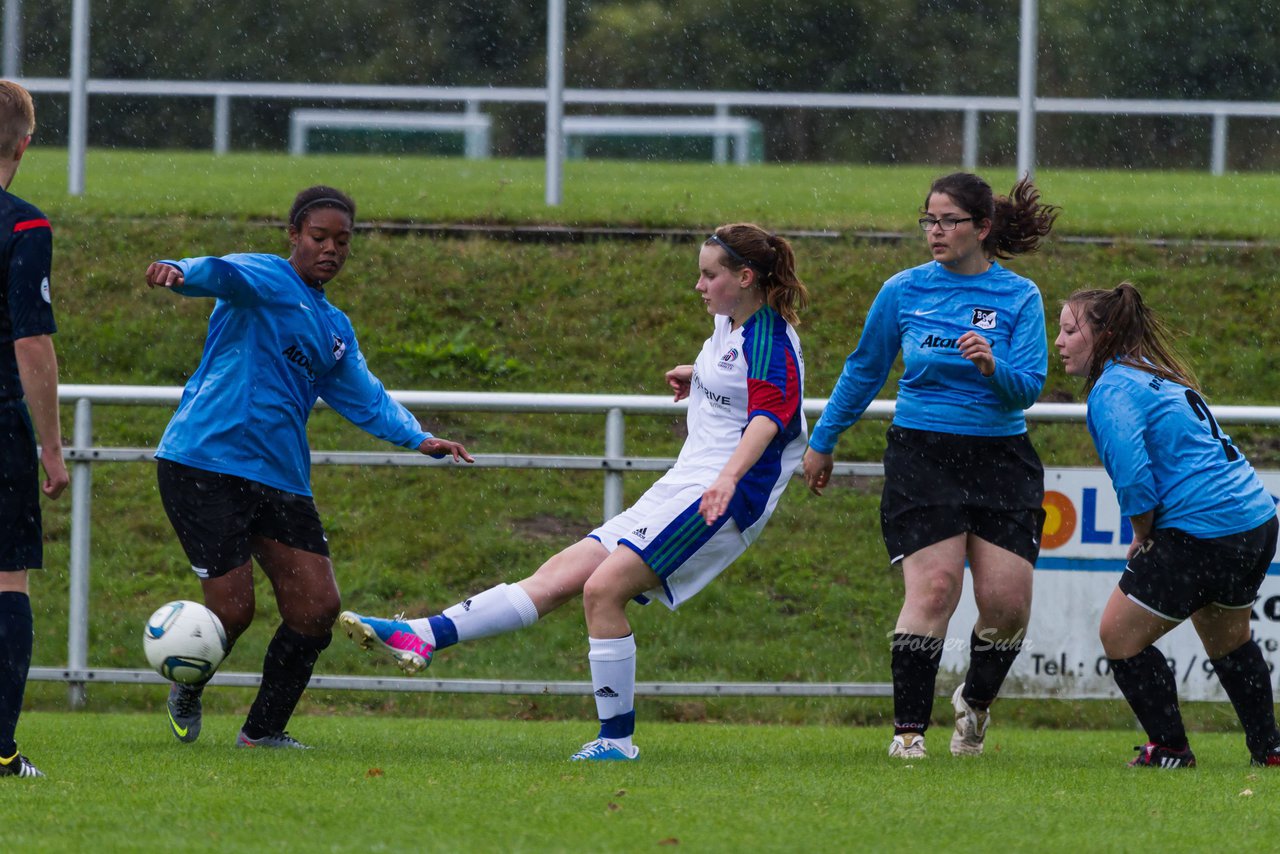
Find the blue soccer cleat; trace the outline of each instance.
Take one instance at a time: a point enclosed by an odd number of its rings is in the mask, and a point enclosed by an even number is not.
[[[364,649],[369,650],[380,647],[390,654],[402,670],[411,675],[427,668],[430,664],[434,647],[414,632],[407,623],[397,619],[385,619],[360,615],[351,611],[343,611],[338,620],[349,637]]]
[[[633,745],[628,749],[608,739],[600,738],[586,744],[570,757],[570,761],[632,761],[638,759],[639,749]]]

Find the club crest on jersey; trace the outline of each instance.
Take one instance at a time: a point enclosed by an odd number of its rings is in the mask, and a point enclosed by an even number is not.
[[[980,329],[989,330],[996,328],[997,314],[996,309],[978,308],[974,307],[972,311],[972,325]]]
[[[345,353],[347,348],[345,341],[335,334],[333,338],[332,354],[335,361],[341,360]]]
[[[720,357],[717,367],[722,370],[731,370],[735,361],[739,358],[740,352],[735,348],[730,348],[725,354]]]

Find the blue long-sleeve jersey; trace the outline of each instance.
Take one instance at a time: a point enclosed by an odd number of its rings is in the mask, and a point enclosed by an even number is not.
[[[839,435],[857,420],[884,385],[899,351],[903,354],[904,372],[899,383],[894,423],[907,428],[979,436],[1014,436],[1026,432],[1024,412],[1039,397],[1047,372],[1047,342],[1042,298],[1034,282],[993,263],[986,272],[971,277],[950,272],[940,263],[934,261],[897,273],[884,284],[870,308],[857,348],[850,355],[810,439],[810,447],[821,453],[832,453]],[[989,378],[961,355],[956,341],[967,331],[975,331],[990,341],[997,367]]]
[[[216,297],[201,362],[186,385],[180,404],[158,446],[157,457],[208,470],[234,475],[297,494],[310,495],[310,453],[305,426],[318,397],[356,425],[375,436],[402,447],[415,448],[431,436],[405,408],[391,398],[367,366],[348,317],[326,300],[323,290],[307,286],[285,258],[263,253],[165,261],[181,269],[185,284],[172,290],[187,297]]]
[[[1275,512],[1274,501],[1243,454],[1222,431],[1202,398],[1194,390],[1137,368],[1113,362],[1106,367],[1088,397],[1086,422],[1103,464],[1113,483],[1122,515],[1131,517],[1155,510],[1155,528],[1177,528],[1198,537],[1217,537],[1250,530],[1267,521]]]

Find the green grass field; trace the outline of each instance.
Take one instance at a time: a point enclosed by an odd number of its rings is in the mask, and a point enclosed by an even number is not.
[[[946,756],[948,704],[938,698],[929,762],[906,767],[886,759],[888,700],[640,699],[642,763],[617,769],[568,767],[564,758],[593,732],[589,699],[309,691],[291,729],[319,749],[302,755],[242,755],[228,747],[253,695],[242,688],[209,691],[207,737],[187,749],[164,730],[160,686],[90,684],[87,713],[67,714],[65,685],[31,683],[19,743],[52,777],[6,798],[6,847],[135,849],[167,845],[225,850],[631,850],[673,845],[700,850],[892,850],[952,847],[1126,850],[1151,842],[1172,849],[1263,847],[1275,836],[1275,784],[1248,768],[1230,707],[1195,703],[1185,710],[1201,769],[1144,778],[1122,768],[1139,738],[1123,703],[1001,700],[989,757],[967,765]],[[146,291],[140,273],[154,258],[286,249],[278,223],[297,189],[324,180],[352,190],[366,220],[652,226],[703,230],[728,219],[756,219],[773,228],[841,230],[839,239],[797,238],[800,271],[814,297],[803,326],[809,397],[828,394],[880,281],[925,257],[918,242],[855,238],[849,230],[910,232],[929,179],[946,169],[812,166],[723,167],[610,163],[569,163],[563,208],[542,207],[542,163],[431,159],[90,151],[86,197],[66,198],[64,154],[33,148],[13,189],[42,206],[55,221],[55,291],[63,382],[180,385],[197,365],[210,305]],[[661,371],[699,347],[709,324],[693,291],[695,244],[676,240],[550,244],[363,234],[331,298],[352,316],[371,366],[390,388],[662,394]],[[1065,206],[1059,233],[1116,238],[1111,246],[1058,241],[1009,265],[1039,282],[1050,313],[1071,290],[1134,279],[1180,331],[1212,403],[1280,402],[1274,329],[1280,327],[1277,175],[1060,172],[1041,174],[1046,199]],[[902,600],[901,576],[887,570],[877,522],[879,484],[847,478],[819,500],[793,487],[761,540],[727,574],[682,610],[636,609],[640,681],[889,681],[887,634]],[[435,611],[491,584],[520,577],[598,522],[602,482],[597,473],[323,468],[314,476],[346,606],[374,613]],[[95,465],[90,666],[140,668],[142,622],[162,601],[199,595],[159,504],[149,464]],[[581,611],[572,604],[526,632],[442,652],[430,672],[437,678],[588,679]],[[418,412],[430,429],[485,453],[600,453],[603,418]],[[33,579],[37,666],[65,665],[69,501],[46,506],[47,570]],[[170,415],[166,408],[102,407],[94,413],[95,444],[153,447]],[[1034,425],[1031,435],[1047,465],[1095,465],[1082,425]],[[255,672],[278,618],[266,582],[258,588],[258,618],[224,668]],[[670,457],[683,439],[679,421],[649,417],[628,422],[627,453]],[[394,676],[399,671],[338,637],[320,661],[318,673]],[[310,426],[316,449],[371,450],[379,445],[323,411]],[[849,430],[838,449],[841,460],[878,460],[885,425],[872,421]],[[1260,466],[1280,466],[1275,431],[1238,427],[1231,436]],[[1051,363],[1045,400],[1079,400],[1079,387]],[[1139,244],[1140,236],[1236,238],[1251,245]],[[635,499],[653,477],[628,475],[625,498]],[[1005,190],[1012,172],[986,173]]]
[[[44,746],[38,758],[49,779],[4,783],[5,848],[14,851],[320,851],[855,851],[1004,850],[1009,851],[1268,850],[1279,830],[1280,775],[1248,767],[1238,735],[1198,735],[1193,741],[1200,767],[1175,773],[1125,768],[1138,737],[1131,731],[1037,730],[992,726],[985,757],[957,759],[946,753],[946,727],[931,735],[931,757],[908,763],[887,758],[884,730],[845,727],[640,724],[641,760],[584,767],[565,759],[591,732],[587,723],[469,721],[365,716],[309,717],[301,726],[315,749],[305,752],[240,751],[230,746],[240,719],[212,715],[199,742],[183,746],[168,736],[161,716],[39,713],[24,717],[25,733]]]

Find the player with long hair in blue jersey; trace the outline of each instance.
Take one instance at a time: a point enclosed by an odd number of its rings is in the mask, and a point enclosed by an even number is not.
[[[1047,371],[1047,340],[1041,296],[1035,283],[1005,268],[995,260],[1034,251],[1051,229],[1058,209],[1039,203],[1039,192],[1028,178],[1017,183],[1008,197],[995,197],[986,181],[965,172],[936,179],[928,191],[919,221],[933,260],[890,277],[872,303],[856,349],[850,355],[811,438],[803,473],[811,491],[820,496],[830,480],[837,437],[860,417],[885,382],[900,351],[904,362],[893,422],[887,433],[880,521],[891,563],[902,565],[906,597],[892,637],[891,658],[894,687],[894,734],[888,754],[906,759],[926,757],[924,734],[930,722],[936,679],[948,625],[962,592],[966,560],[972,576],[979,617],[970,637],[970,670],[952,698],[957,724],[950,744],[953,755],[981,754],[991,706],[1019,650],[1030,614],[1033,568],[1043,524],[1043,468],[1026,434],[1024,410],[1037,400]]]
[[[318,398],[377,438],[427,454],[472,462],[464,446],[423,431],[416,418],[392,398],[368,368],[348,317],[328,301],[325,288],[341,271],[348,257],[355,218],[355,201],[334,187],[314,186],[297,194],[287,220],[290,255],[246,254],[153,262],[146,271],[146,282],[183,296],[215,299],[201,360],[157,449],[159,489],[165,510],[202,586],[205,604],[220,618],[232,645],[255,616],[253,561],[257,560],[273,587],[282,621],[267,649],[260,688],[236,741],[238,747],[302,748],[284,729],[326,645],[341,604],[323,526],[311,494],[307,420]],[[170,729],[181,742],[194,742],[200,733],[203,687],[174,684],[167,704]]]
[[[629,601],[657,599],[673,611],[717,577],[759,536],[801,460],[807,430],[802,409],[803,359],[795,328],[808,294],[795,272],[795,258],[789,242],[752,224],[721,225],[700,247],[696,289],[715,324],[694,364],[676,366],[664,376],[677,401],[689,397],[687,438],[674,465],[636,503],[545,562],[535,573],[514,584],[498,584],[426,619],[383,619],[344,611],[339,620],[350,636],[367,649],[383,649],[411,674],[429,665],[434,652],[457,643],[521,629],[582,594],[589,638],[589,661],[600,729],[598,735],[570,757],[575,761],[630,760],[639,757],[633,742],[636,643],[624,610]]]
[[[1132,284],[1122,283],[1112,290],[1079,290],[1063,304],[1056,344],[1067,374],[1085,379],[1088,429],[1116,492],[1121,513],[1131,521],[1133,532],[1126,567],[1104,610],[1099,635],[1114,679],[1149,737],[1130,766],[1180,769],[1196,765],[1179,712],[1175,677],[1154,642],[1189,617],[1241,722],[1253,765],[1280,766],[1280,733],[1276,726],[1270,670],[1250,629],[1251,608],[1276,551],[1278,527],[1274,501],[1239,448],[1221,428],[1200,393],[1196,379],[1172,347],[1169,334]]]

